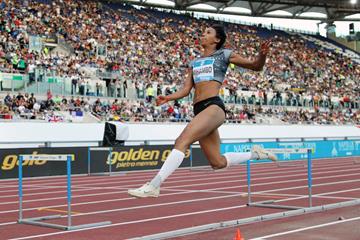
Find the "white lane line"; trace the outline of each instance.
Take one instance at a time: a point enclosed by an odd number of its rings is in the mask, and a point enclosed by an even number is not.
[[[116,201],[114,202],[129,200],[134,199],[132,198],[122,198],[118,199],[114,199],[106,200],[91,202],[86,202],[74,204],[72,205],[78,205],[76,206],[83,205],[111,202]],[[85,213],[77,215],[75,217],[79,216],[96,214],[108,212],[123,211],[123,208],[118,208],[120,209],[115,209],[102,211]],[[300,197],[289,198],[280,200],[276,200],[273,202],[291,201],[289,200],[303,199],[309,197],[307,196],[298,196]],[[162,194],[162,196],[166,196],[184,194],[188,194],[196,192],[197,191],[191,191],[187,192],[180,192],[174,193]],[[317,194],[320,195],[333,194],[340,193],[346,191],[350,191],[348,190],[343,190],[341,191],[337,191],[329,193],[321,194]],[[46,208],[54,208],[68,206],[64,204],[65,205],[46,206]],[[11,210],[9,211],[3,211],[0,213],[18,212],[18,210]],[[38,208],[37,206],[36,208],[33,208],[23,209],[27,211],[33,210],[37,210]],[[141,208],[145,208],[148,206],[146,205],[142,206],[137,206]],[[238,194],[242,195],[245,193],[240,193]],[[273,190],[269,190],[269,192],[271,191]],[[163,204],[167,204],[169,203],[165,203]],[[187,201],[189,200],[184,200]]]
[[[276,171],[271,173],[256,173],[252,175],[256,177],[252,179],[255,181],[260,180],[279,178],[299,176],[307,176],[307,173],[296,174],[286,175],[280,175]],[[95,185],[98,186],[104,183],[99,183],[95,184],[84,184],[80,186],[72,186],[72,188],[78,190],[73,190],[73,192],[76,192],[96,189]],[[354,171],[353,169],[349,169],[341,170],[338,169],[334,171],[324,171],[320,173],[314,174],[315,175],[325,174],[332,173],[338,173],[345,172]],[[42,195],[46,194],[67,192],[65,191],[42,192],[38,193],[30,193],[28,192],[24,195],[29,196]],[[115,190],[131,188],[137,185],[127,185],[120,187],[122,188],[116,187],[98,187],[98,189],[113,189]],[[195,178],[197,179],[187,180],[174,181],[170,178],[167,184],[188,182],[192,182],[196,180],[203,180],[203,178]],[[214,177],[213,180],[226,179],[232,177],[232,175],[216,177]],[[57,189],[62,188],[66,189],[65,184],[64,186],[50,187],[41,187],[47,190],[47,188],[51,189],[55,188]],[[11,197],[16,197],[19,195],[15,194],[15,195],[0,196],[0,198]],[[263,175],[267,176],[271,175],[275,175],[277,176],[264,177],[260,178],[255,176],[264,176]],[[180,185],[179,187],[187,187],[191,185]],[[321,179],[325,177],[314,177],[314,179]],[[346,176],[357,175],[357,173],[353,174],[348,174]],[[287,171],[287,173],[297,172],[299,171]],[[216,182],[213,184],[222,183],[227,183],[223,181],[224,182]],[[302,181],[302,179],[292,180],[293,181]],[[91,185],[92,187],[86,189],[86,186]],[[245,176],[243,180],[234,180],[237,181],[245,181]],[[204,183],[199,183],[198,186],[204,185]],[[235,177],[239,177],[242,175],[235,175]],[[107,181],[105,184],[110,185]],[[19,190],[15,189],[17,190],[12,190],[17,192]],[[226,182],[233,182],[232,180]],[[192,187],[196,185],[191,184]],[[322,170],[328,170],[327,168]],[[332,176],[326,176],[327,178]],[[360,176],[360,171],[359,174]],[[343,176],[345,175],[340,175]]]
[[[104,184],[109,184],[109,177],[100,181],[97,179],[90,181],[86,181],[91,183],[86,184],[83,184],[79,186],[74,185],[72,186],[73,188],[80,187],[84,188],[84,186],[91,185],[92,187],[95,185],[102,185],[102,182],[107,182]],[[178,178],[176,177],[171,177],[168,182],[169,183],[175,183],[191,181],[199,179],[203,180],[202,179],[203,174],[198,174],[194,176],[191,176],[191,179],[187,178],[186,180],[173,181]],[[280,175],[282,171],[280,172],[278,171],[274,172],[274,171],[269,173],[268,171],[257,171],[252,175],[255,176],[253,177],[266,175],[267,176],[275,175],[279,176]],[[39,185],[39,186],[34,185],[27,183],[29,184],[24,184],[23,187],[36,187],[40,189],[42,188],[46,189],[47,188],[51,189],[52,188],[65,188],[65,186],[48,186],[44,185],[44,186]],[[234,174],[227,172],[225,178],[230,176],[243,177],[245,178],[245,173],[236,171]],[[18,187],[17,183],[16,185],[13,185],[15,189],[12,190],[2,191],[3,195],[6,192],[16,192],[18,191],[17,187]],[[345,168],[341,171],[338,167],[336,172],[341,172],[354,171],[354,169]],[[325,168],[320,169],[322,170],[330,170],[334,168],[335,167],[327,167]],[[296,170],[291,171],[287,170],[286,173],[298,172],[300,171]],[[323,172],[321,172],[315,174],[329,173],[332,171],[321,171]],[[216,179],[220,179],[225,177],[220,175],[215,177]],[[302,173],[304,174],[297,174],[296,176],[306,175],[306,173]],[[126,179],[121,178],[122,183]],[[2,195],[4,196],[0,196],[0,198],[7,197],[7,196]],[[16,195],[9,195],[12,196],[18,196]],[[127,182],[132,182],[130,181],[125,181]],[[96,181],[97,182],[92,182],[92,181]],[[107,188],[105,187],[100,187],[103,188]],[[65,180],[65,178],[61,180]],[[206,176],[208,175],[207,173]],[[110,179],[113,180],[115,179]],[[27,190],[30,191],[32,190]]]
[[[305,179],[299,179],[295,180],[290,180],[264,183],[254,184],[251,186],[263,186],[275,184],[279,184],[293,182],[299,182],[307,180]],[[126,192],[126,190],[122,191],[109,192],[89,194],[79,195],[75,195],[72,197],[76,198],[93,196],[106,195],[117,193],[121,194]],[[35,202],[54,200],[58,200],[68,198],[65,196],[61,197],[45,198],[40,199],[24,200],[24,203]],[[202,183],[201,184],[181,185],[179,186],[167,187],[162,188],[166,190],[177,188],[199,186],[208,186],[210,183]],[[323,177],[313,178],[314,180],[332,178],[330,179],[339,178],[346,176],[358,175],[357,173],[355,174],[335,175]],[[238,182],[240,183],[245,181],[243,180],[232,180],[228,181],[224,181],[216,182],[213,184],[229,183],[233,183]],[[285,188],[279,189],[274,189],[271,191],[278,191],[290,189],[303,188],[307,186],[298,186],[296,187]],[[7,202],[0,203],[0,205],[17,204],[19,201],[13,201]],[[260,180],[274,178],[276,177],[266,177],[264,178],[258,178],[253,180]],[[248,185],[239,185],[238,188],[246,187]],[[132,187],[133,185],[123,186],[122,189],[128,187]],[[312,187],[321,186],[321,184],[316,184]],[[351,182],[356,181],[360,181],[360,180],[348,180]],[[336,182],[330,182],[333,184],[339,184]],[[214,189],[217,190],[224,190],[224,188],[220,189]],[[288,176],[298,176],[293,174]],[[79,190],[73,190],[73,192],[77,192]],[[265,191],[257,192],[255,193],[260,193]],[[347,181],[342,181],[341,184]],[[24,194],[25,197],[29,195]],[[337,171],[330,171],[333,172],[339,172]],[[183,191],[189,191],[188,189]],[[4,213],[1,210],[0,213]],[[287,177],[286,175],[282,177]],[[235,188],[235,186],[231,188]],[[17,210],[12,210],[15,211]]]
[[[127,173],[131,174],[131,176],[126,175],[124,176],[120,175],[106,176],[89,176],[86,174],[74,174],[73,177],[74,183],[83,183],[97,181],[105,181],[111,178],[118,178],[120,177],[125,180],[142,180],[146,177],[154,176],[154,172],[158,172],[158,169],[154,169],[152,170],[132,171]],[[24,181],[34,184],[35,183],[55,183],[62,179],[66,179],[66,175],[57,175],[55,180],[53,176],[35,177],[23,177]],[[189,169],[185,168],[179,168],[172,176],[172,178],[179,178],[190,177],[196,173],[199,175],[206,175],[206,172],[194,172]],[[271,163],[264,163],[265,166],[261,166],[256,164],[254,164],[257,169],[261,170],[265,170],[279,169],[277,166]],[[231,168],[226,171],[236,173],[241,169],[243,171],[243,165],[239,165]],[[12,184],[17,184],[17,178],[15,179],[11,179]],[[1,179],[2,183],[10,180],[8,179]],[[212,172],[216,174],[221,174],[221,170],[219,171]]]
[[[177,214],[173,215],[169,215],[155,218],[151,218],[145,219],[126,222],[112,223],[114,224],[104,226],[92,227],[94,228],[81,229],[70,231],[65,231],[49,233],[45,234],[35,235],[17,238],[9,239],[12,240],[16,240],[29,239],[43,237],[70,233],[94,229],[115,227],[118,226],[127,225],[137,223],[144,223],[146,222],[159,220],[175,218],[180,217],[189,216],[208,213],[215,212],[230,210],[247,207],[247,205],[241,205],[239,206],[234,206],[230,207],[207,210],[206,210],[194,212]],[[121,211],[123,211],[123,209],[112,209],[114,210],[109,210],[90,213],[81,214],[73,216],[80,216],[96,214],[108,212]],[[292,199],[277,200],[273,202],[284,202],[284,201],[300,199],[301,198],[294,198]],[[142,206],[136,206],[139,208]],[[162,204],[157,204],[160,205]]]
[[[89,177],[89,179],[84,179],[76,181],[72,181],[74,186],[78,183],[88,183],[86,184],[82,184],[82,186],[97,184],[101,185],[101,183],[105,182],[105,184],[109,182],[109,178],[113,180],[120,178],[121,181],[132,182],[143,182],[146,176],[138,176],[136,180],[129,180],[124,176],[108,176],[100,178],[96,176],[97,177]],[[235,176],[240,176],[246,174],[245,170],[239,165],[226,171],[226,175]],[[208,176],[208,173],[204,173],[198,172],[195,173],[188,170],[186,180],[182,181],[192,181],[192,179],[203,179],[202,176]],[[265,175],[270,174],[274,174],[267,170],[275,170],[279,173],[284,172],[288,172],[290,169],[281,169],[274,167],[272,168],[263,168],[256,171],[256,173],[262,173]],[[66,181],[66,175],[61,178],[54,181],[49,182],[43,181],[45,182],[39,181],[37,182],[40,183],[39,188],[42,186],[46,189],[46,186],[53,187],[59,187],[57,186],[49,186],[49,184],[57,184],[61,180]],[[184,179],[184,175],[179,175],[177,170],[169,180],[179,179]],[[35,181],[33,183],[31,179],[24,181],[26,183],[22,186],[34,186]],[[214,172],[211,174],[218,175],[223,174],[224,171],[220,172]],[[15,188],[17,188],[17,182],[12,185]],[[344,168],[345,170],[349,170],[349,168]],[[299,170],[294,170],[292,171],[296,172]],[[11,190],[3,191],[3,193]],[[11,191],[18,191],[15,189]],[[328,169],[333,169],[333,167]],[[219,176],[214,176],[217,177]]]
[[[15,224],[17,224],[17,222],[3,222],[5,223],[0,223],[0,226],[5,226]]]
[[[360,217],[354,217],[356,218],[352,218],[339,221],[339,220],[332,222],[316,225],[308,227],[301,228],[289,231],[284,232],[280,232],[275,234],[268,235],[256,238],[250,239],[251,240],[262,240],[274,237],[286,235],[299,232],[315,229],[325,227],[334,225],[339,224],[341,224],[349,222],[356,221],[360,220]],[[291,237],[290,238],[291,240]]]
[[[109,225],[97,227],[87,228],[86,230],[96,229],[101,228],[106,228],[119,226],[139,223],[143,223],[153,221],[168,219],[180,217],[189,216],[208,213],[222,211],[231,210],[246,207],[246,205],[243,205],[239,206],[235,206],[231,207],[214,209],[210,210],[194,212],[171,215],[153,218],[124,222]],[[79,230],[74,230],[57,232],[49,233],[45,234],[35,235],[17,238],[9,239],[10,240],[20,240],[37,238],[58,235],[82,231],[85,229],[77,229]]]
[[[126,201],[131,200],[135,200],[135,198],[133,197],[126,197],[124,198],[114,198],[106,200],[102,200],[87,202],[76,203],[72,203],[72,206],[77,206],[86,205],[97,204],[113,202]],[[161,196],[169,196],[185,194],[192,194],[195,192],[189,191],[180,191],[182,192],[169,193],[165,194],[161,194]],[[63,205],[42,206],[41,207],[42,208],[55,208],[64,207],[68,205],[66,204],[61,204]],[[1,214],[14,213],[18,212],[18,209],[14,209],[16,210],[10,210],[0,211]],[[23,209],[23,211],[27,211],[36,210],[40,207],[32,207],[33,208],[27,208]],[[245,194],[242,192],[238,193],[236,194]],[[144,205],[141,207],[145,207],[148,205]],[[222,196],[225,197],[227,196]]]
[[[298,182],[307,181],[307,177],[305,178],[297,179],[293,180],[279,181],[263,183],[257,183],[250,185],[253,186],[262,186],[275,184],[288,183],[293,183]],[[360,176],[360,171],[359,173],[351,174],[336,175],[320,177],[313,177],[313,181],[315,180],[324,179],[328,179],[340,177],[353,176]],[[227,183],[240,182],[244,182],[247,180],[245,179],[243,180],[237,180],[227,181],[215,182],[205,183],[205,186],[206,185],[213,185]],[[285,175],[282,177],[276,176],[278,177],[267,177],[261,178],[261,180],[265,180],[277,178],[283,178],[297,176],[302,176],[305,174],[293,174],[289,175]],[[171,186],[171,188],[193,187],[199,186],[203,186],[204,184],[204,183],[199,183],[195,184],[185,185],[175,186]],[[348,180],[351,181],[360,181],[360,179],[356,180]],[[248,185],[244,185],[242,186],[237,186],[240,187],[246,186]],[[259,180],[259,178],[257,179],[251,179],[254,180]],[[333,171],[331,172],[335,172],[337,171]]]
[[[261,164],[254,164],[254,172],[259,173],[257,172],[270,173],[266,170],[274,169],[278,172],[289,172],[289,169],[281,168],[275,166],[277,165],[264,164],[268,167],[262,167]],[[189,176],[186,178],[192,178],[192,177],[196,178],[200,176],[207,176],[209,173],[198,174],[191,176],[194,172],[188,170],[180,169],[175,172],[171,179],[183,178],[184,175]],[[75,178],[79,180],[72,181],[75,183],[89,183],[89,185],[96,183],[106,181],[104,182],[109,182],[109,176],[101,177],[96,176],[96,179],[90,178],[92,179],[86,179],[79,177]],[[227,170],[227,174],[237,174],[235,175],[245,174],[245,170],[239,165]],[[65,176],[60,177],[60,179],[53,179],[52,178],[48,184],[56,183],[61,179],[64,180]],[[128,183],[128,178],[125,176],[111,176],[112,180],[117,177],[121,177],[122,181],[127,181]],[[345,168],[344,163],[336,163],[336,165],[343,167],[346,171],[349,168]],[[327,169],[332,169],[336,167],[334,164],[330,166],[324,164]],[[143,175],[141,176],[136,176],[136,178],[142,178],[139,180],[134,181],[143,181],[144,177]],[[36,183],[31,178],[25,182],[29,183]],[[307,169],[299,169],[294,168],[297,170],[292,170],[297,172],[301,171],[305,171]],[[46,179],[42,180],[36,182],[42,183],[46,183]],[[214,174],[219,174],[220,172],[215,171]],[[322,171],[325,167],[319,167]],[[17,187],[17,183],[11,186]],[[181,174],[185,171],[186,174]],[[45,185],[47,184],[42,184]],[[12,190],[15,191],[17,190]]]
[[[130,183],[141,182],[143,182],[145,177],[143,175],[140,180],[130,181],[124,178],[120,178],[116,179],[113,178],[108,176],[107,178],[97,179],[99,178],[93,179],[95,178],[88,179],[85,181],[80,182],[82,183],[86,183],[87,184],[76,185],[76,183],[78,183],[73,181],[73,183],[72,187],[75,187],[82,186],[82,187],[90,185],[90,186],[97,185],[104,185],[109,184],[109,179],[113,181],[118,181]],[[183,175],[179,177],[175,176],[171,176],[169,180],[169,182],[173,181],[174,182],[190,182],[194,180],[201,179],[203,179],[204,176],[208,176],[208,173],[204,174],[198,174],[191,176],[186,177],[186,180],[172,181],[175,179],[184,179]],[[52,186],[48,184],[57,184],[60,182],[59,181],[42,184],[38,185],[34,185],[33,183],[26,181],[24,181],[23,187],[32,186],[36,186],[39,188],[45,188],[43,189],[50,188],[48,189],[55,188],[63,187],[66,188],[63,186]],[[225,177],[227,177],[231,176],[235,177],[239,176],[239,177],[243,174],[245,174],[245,172],[234,171],[233,173],[228,171]],[[17,188],[18,186],[19,185],[16,184],[12,185],[15,188],[12,190],[8,190],[2,191],[2,193],[9,192],[17,192]],[[267,170],[263,171],[263,175],[267,175],[268,171]],[[219,178],[224,177],[221,175],[219,176],[215,176],[215,178]],[[66,181],[66,177],[60,180]],[[173,174],[176,175],[176,172]],[[218,175],[220,174],[216,174],[214,175]]]
[[[34,183],[49,183],[49,184],[58,182],[61,179],[63,179],[67,176],[61,175],[63,176],[50,176],[38,177],[24,178],[25,182]],[[83,174],[79,175],[74,175],[73,180],[74,183],[83,183],[95,181],[108,181],[109,176],[92,176],[97,179],[83,179],[88,175]],[[264,172],[267,170],[282,170],[286,173],[289,168],[280,168],[275,165],[271,163],[259,163],[253,165],[256,171],[260,171]],[[149,171],[154,172],[158,170],[147,170],[145,171],[133,171],[130,173],[141,173],[141,175],[131,176],[111,176],[111,178],[115,178],[120,177],[125,180],[143,180],[146,175],[151,175],[154,173],[147,174]],[[172,178],[174,179],[179,178],[183,178],[184,176],[193,175],[195,171],[191,171],[188,169],[181,168],[173,174]],[[316,164],[319,169],[323,168],[321,165],[328,167],[342,166],[347,165],[345,161],[340,163],[338,161],[332,160],[333,164],[326,164],[322,162],[320,164]],[[235,166],[227,170],[227,172],[234,172],[234,174],[239,174],[239,170],[241,171],[240,173],[245,173],[244,168],[243,170],[244,165],[238,165],[240,166]],[[206,176],[208,173],[200,173],[196,175]],[[8,179],[2,179],[1,182],[8,181]],[[220,173],[221,169],[220,171],[214,171],[215,174]],[[350,161],[348,165],[354,165]],[[314,160],[317,161],[325,161],[323,160]],[[17,186],[16,183],[12,186]],[[15,181],[12,178],[11,181]],[[298,167],[294,167],[295,169]],[[53,179],[58,178],[60,179]]]
[[[101,212],[97,212],[95,213],[88,213],[85,215],[96,214],[100,213]],[[353,189],[349,190],[341,191],[337,191],[339,192],[352,191],[354,191],[354,189]],[[5,223],[3,224],[0,225],[7,225],[12,224],[14,223]],[[108,213],[109,211],[111,212],[116,211],[114,208],[113,210],[109,210]],[[333,194],[338,192],[332,192],[334,193],[325,193],[328,194]],[[122,225],[125,223],[121,223],[119,224],[115,224],[118,225]],[[286,201],[291,199],[284,199],[286,200],[282,200],[282,201]]]
[[[9,223],[4,223],[0,224],[0,226],[9,225],[9,224],[13,224],[16,222],[13,222]],[[349,189],[351,190],[338,191],[341,192],[347,192],[354,191],[357,189]],[[333,192],[331,193],[324,193],[327,194],[334,194],[338,192]],[[135,221],[134,223],[138,222],[139,221]],[[121,223],[120,225],[124,224],[125,223]],[[235,188],[235,187],[231,187],[234,188]],[[235,186],[237,187],[239,186]],[[24,237],[23,239],[25,239]]]
[[[234,209],[243,208],[247,207],[247,205],[238,205],[240,206],[235,206],[201,211],[186,213],[164,216],[155,218],[151,218],[133,221],[115,223],[110,225],[104,226],[100,226],[91,228],[75,230],[71,231],[65,231],[45,234],[30,236],[20,238],[8,239],[11,240],[16,240],[34,238],[49,236],[81,231],[93,229],[105,228],[131,224],[138,223],[143,223],[151,221],[159,220],[168,219],[179,217],[189,216],[208,213],[215,212],[225,211]],[[167,205],[178,204],[183,201],[178,202],[165,203],[149,205],[132,207],[128,208],[123,208],[108,210],[99,211],[90,213],[83,213],[74,215],[74,217],[90,215],[104,213],[115,212],[121,211],[130,210],[134,208],[138,209],[151,207]],[[285,199],[283,200],[277,200],[273,202],[280,202],[287,201],[290,199]],[[296,198],[292,198],[292,200],[299,199],[303,197],[298,197]],[[187,200],[187,202],[193,202],[197,200]],[[221,197],[217,197],[218,199],[223,198]],[[241,194],[236,194],[239,195]],[[235,196],[230,196],[233,197]],[[62,216],[65,217],[67,216]]]
[[[324,177],[314,178],[317,179],[323,178],[327,178],[340,177],[345,175],[338,175],[340,176],[333,175],[333,176],[328,177]],[[254,180],[266,179],[273,178],[275,177],[266,177],[264,178],[254,178]],[[348,171],[346,170],[341,170],[343,171],[338,170],[335,172],[339,172]],[[323,173],[331,173],[334,171],[326,171]],[[265,184],[253,184],[256,186],[260,186]],[[293,187],[289,188],[286,189],[289,189],[300,188],[298,187]],[[282,183],[280,182],[272,182],[269,184],[278,183]],[[243,186],[233,186],[235,187],[231,187],[229,188],[241,187]],[[113,188],[116,189],[124,189],[125,187],[121,188]],[[195,190],[195,192],[198,192],[203,190]],[[276,190],[270,190],[273,191],[278,191],[278,189],[274,189]],[[183,185],[186,186],[194,186],[192,185]],[[92,188],[86,188],[89,189],[95,189],[94,187]],[[78,186],[78,188],[84,188],[79,186]],[[201,184],[204,185],[208,185],[208,183],[206,184]],[[184,187],[182,186],[175,186],[178,187]],[[180,181],[175,181],[176,182],[182,182]],[[349,176],[349,174],[348,174],[345,176]],[[281,177],[287,177],[285,176],[287,175],[283,176]],[[169,182],[174,183],[174,181],[170,182],[172,181]],[[97,195],[99,194],[95,194],[93,195]],[[302,187],[301,185],[300,189]],[[80,194],[79,198],[81,196]],[[300,180],[295,180],[298,181]],[[218,182],[221,183],[223,182]],[[341,183],[343,182],[338,182]],[[128,185],[131,186],[133,185]],[[294,176],[293,174],[292,176]],[[306,180],[305,178],[304,180]],[[233,182],[232,180],[231,182]],[[335,181],[334,183],[336,183]],[[268,184],[267,182],[266,184]],[[315,186],[317,186],[316,184]],[[165,187],[164,189],[166,189]],[[115,193],[117,193],[116,191]],[[261,193],[260,191],[259,193]],[[17,196],[16,194],[15,196]],[[86,196],[88,196],[87,194]]]
[[[307,185],[304,185],[300,186],[296,186],[285,188],[266,190],[264,191],[253,192],[253,194],[257,194],[273,192],[303,188],[307,188]],[[254,184],[251,186],[264,186],[269,185],[286,183],[291,182],[295,182],[304,181],[307,179],[302,179],[298,180],[292,180],[273,182]],[[330,185],[334,185],[344,183],[356,182],[360,181],[360,179],[358,180],[350,180],[344,181],[330,182],[319,184],[314,184],[313,187]],[[205,185],[206,186],[210,185],[208,184],[210,183],[204,183],[200,184],[184,185],[163,188],[167,190],[170,189],[176,189],[184,187],[201,186]],[[319,179],[336,178],[337,178],[345,176],[349,176],[351,174],[347,174],[345,175],[332,175],[332,176],[313,178],[317,180]],[[243,180],[231,180],[233,181],[228,181],[216,182],[215,184],[234,182],[243,182]],[[0,215],[2,213],[7,213],[17,211],[17,207],[16,209],[4,211],[0,211]],[[234,189],[232,188],[240,188],[248,186],[246,184],[244,185],[234,186],[228,188]],[[223,187],[224,188],[221,188],[209,189],[213,191],[216,190],[223,190],[228,189]],[[102,195],[111,194],[111,193],[97,193],[94,195]],[[181,189],[185,191],[199,192],[199,190],[187,190]],[[38,200],[26,200],[31,202],[35,201],[38,202],[42,199]],[[123,193],[127,191],[125,191],[116,191],[116,193]],[[63,196],[65,197],[58,197],[58,199],[64,199],[67,197]],[[12,202],[11,204],[17,204],[17,200],[16,202]],[[75,197],[81,197],[81,195],[79,195]],[[45,198],[44,201],[47,201],[47,198]],[[49,208],[51,206],[45,206]],[[29,209],[23,209],[25,210],[23,211],[27,210]],[[272,178],[274,177],[269,177]],[[264,178],[267,179],[269,178]],[[125,187],[127,186],[122,186]]]

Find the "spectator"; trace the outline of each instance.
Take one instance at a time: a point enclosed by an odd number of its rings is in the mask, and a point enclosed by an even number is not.
[[[154,97],[154,93],[155,91],[152,85],[153,84],[149,84],[146,89],[146,99],[148,103],[152,103]]]

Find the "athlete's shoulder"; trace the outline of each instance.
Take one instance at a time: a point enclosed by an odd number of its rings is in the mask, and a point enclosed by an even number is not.
[[[223,47],[222,51],[225,55],[229,55],[234,51],[232,49],[224,48]]]
[[[224,56],[225,63],[226,61],[228,64],[231,55],[233,51],[232,49],[223,48],[218,51],[222,50],[221,51],[221,54],[225,55]]]

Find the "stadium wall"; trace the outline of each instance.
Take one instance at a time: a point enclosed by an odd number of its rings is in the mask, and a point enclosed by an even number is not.
[[[74,174],[86,174],[89,170],[93,173],[109,171],[109,163],[114,171],[148,170],[160,168],[173,147],[172,144],[164,144],[154,143],[150,145],[128,146],[115,147],[111,153],[107,151],[92,151],[87,147],[78,147],[71,143],[66,147],[30,147],[23,143],[29,142],[62,141],[85,141],[81,144],[92,143],[102,140],[104,128],[104,124],[28,123],[0,123],[1,142],[16,142],[18,147],[3,147],[0,151],[0,179],[17,177],[18,163],[18,154],[71,154],[75,156],[72,166]],[[220,149],[222,153],[230,151],[241,152],[250,150],[253,144],[260,144],[267,148],[312,148],[314,158],[328,158],[351,157],[360,155],[360,128],[353,126],[317,126],[283,125],[274,126],[258,125],[242,125],[230,124],[221,126],[220,132],[224,138]],[[130,134],[129,138],[130,143],[146,139],[157,142],[174,140],[186,125],[182,124],[152,124],[128,124]],[[24,161],[24,176],[28,177],[66,174],[65,162],[52,162],[36,160]],[[180,167],[201,166],[209,165],[200,148],[195,145],[186,154],[186,159]],[[280,160],[290,160],[305,159],[306,155],[298,154],[291,156],[285,154],[279,156]],[[337,137],[343,140],[335,140]]]
[[[0,148],[19,147],[26,147],[45,146],[96,146],[103,140],[104,128],[104,123],[48,123],[12,122],[10,123],[0,123]],[[225,124],[218,129],[223,142],[235,140],[240,141],[249,141],[254,140],[258,141],[277,140],[283,141],[291,139],[292,140],[334,138],[360,138],[360,128],[356,126],[329,126],[307,125],[252,125],[230,124]],[[127,141],[127,145],[133,145],[142,144],[148,140],[147,144],[172,143],[184,128],[187,124],[165,123],[130,123],[125,125],[129,127],[129,136]],[[52,143],[47,145],[46,143]]]
[[[0,179],[12,178],[16,178],[18,174],[19,154],[30,154],[34,155],[43,154],[70,154],[74,156],[72,164],[72,173],[75,174],[99,173],[110,172],[110,165],[113,172],[124,172],[136,170],[146,170],[159,169],[163,164],[174,145],[143,145],[141,146],[127,146],[115,147],[111,151],[101,151],[91,150],[87,147],[23,148],[0,149]],[[353,158],[360,155],[360,140],[317,140],[298,142],[293,141],[275,142],[242,142],[225,143],[221,144],[220,149],[221,153],[228,152],[244,152],[249,151],[254,144],[261,145],[266,148],[276,148],[280,149],[299,148],[307,148],[311,149],[312,158],[321,159],[336,158],[340,161],[345,158]],[[49,161],[41,160],[28,160],[23,162],[23,176],[28,177],[56,175],[66,175],[66,162]],[[185,154],[185,158],[180,167],[190,167],[209,166],[208,162],[206,158],[198,145],[193,145]],[[278,155],[279,160],[303,160],[307,159],[307,154],[300,153],[290,154],[285,152]]]

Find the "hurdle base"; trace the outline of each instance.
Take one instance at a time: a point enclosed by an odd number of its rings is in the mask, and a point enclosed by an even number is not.
[[[42,222],[40,221],[46,220],[57,219],[63,217],[60,215],[49,215],[51,216],[46,216],[31,218],[27,218],[19,220],[18,221],[19,224],[23,224],[32,225],[38,226],[51,228],[68,231],[69,230],[85,229],[88,228],[100,226],[109,225],[111,224],[111,221],[107,221],[95,223],[86,224],[71,226],[73,225],[68,226],[57,224]]]
[[[133,238],[133,240],[149,240],[172,239],[178,237],[187,236],[191,234],[195,234],[218,230],[232,227],[236,227],[241,226],[247,224],[255,223],[259,223],[272,220],[283,219],[289,217],[300,216],[306,214],[316,213],[325,211],[333,209],[337,209],[343,207],[355,206],[360,204],[360,199],[347,202],[331,204],[314,207],[306,208],[301,209],[269,214],[246,218],[230,220],[228,221],[212,223],[208,224],[175,230],[156,234]]]
[[[103,222],[91,223],[87,224],[77,225],[68,227],[66,230],[74,230],[90,228],[95,227],[109,225],[113,224],[112,223],[111,221],[105,221]]]
[[[271,208],[282,209],[295,210],[302,209],[305,207],[294,206],[284,205],[280,205],[272,204],[264,202],[260,202],[262,203],[248,203],[247,206],[252,207],[258,207]]]

